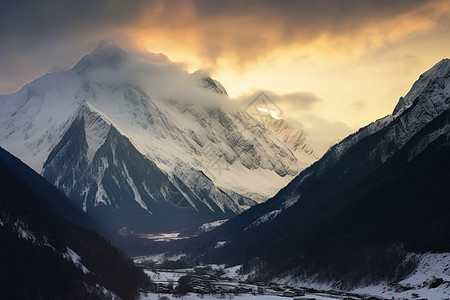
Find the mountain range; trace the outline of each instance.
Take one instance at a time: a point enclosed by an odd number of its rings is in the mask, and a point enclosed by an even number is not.
[[[126,52],[117,45],[102,42],[71,69],[46,75],[28,84],[15,94],[0,96],[0,230],[2,267],[0,293],[8,298],[64,298],[64,286],[74,298],[133,298],[138,288],[148,288],[149,282],[143,274],[105,239],[116,239],[116,234],[147,233],[187,229],[186,236],[199,235],[178,241],[168,247],[183,252],[191,262],[242,265],[242,271],[255,280],[284,282],[293,278],[299,282],[331,283],[334,288],[345,289],[383,282],[399,282],[414,272],[418,264],[417,255],[450,251],[450,60],[444,59],[420,76],[406,95],[400,99],[391,114],[360,129],[332,147],[319,159],[320,153],[308,142],[307,133],[286,121],[263,114],[262,120],[255,118],[249,110],[234,105],[223,86],[203,72],[187,73],[162,56]],[[6,287],[15,285],[27,288],[10,290]]]
[[[312,161],[317,158],[308,144],[303,132],[293,132],[291,128],[273,125],[270,130],[244,110],[231,106],[226,91],[220,83],[200,72],[191,74],[178,70],[175,64],[162,58],[126,52],[116,45],[102,42],[91,53],[85,56],[71,69],[46,75],[26,85],[18,93],[0,96],[0,145],[23,161],[66,194],[72,201],[105,227],[115,232],[152,232],[176,230],[207,222],[231,217],[272,196]]]

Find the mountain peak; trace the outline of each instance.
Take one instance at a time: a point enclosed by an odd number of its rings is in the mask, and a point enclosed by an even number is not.
[[[414,101],[423,91],[428,84],[428,83],[437,78],[446,77],[450,76],[450,59],[444,58],[427,71],[420,75],[418,80],[414,83],[411,89],[405,96],[400,98],[395,108],[394,107],[393,115],[397,114],[405,108],[409,107]]]
[[[112,42],[100,41],[96,48],[89,54],[85,55],[73,68],[75,72],[80,74],[84,74],[91,69],[96,68],[102,68],[115,69],[121,66],[128,58],[128,54],[118,45]]]
[[[226,91],[222,84],[218,81],[210,77],[206,77],[201,79],[201,85],[205,88],[217,93],[218,94],[228,96],[227,92]]]
[[[430,72],[438,73],[442,76],[445,76],[450,70],[450,59],[448,58],[444,58],[436,64],[428,71],[425,73]]]
[[[203,70],[198,70],[193,73],[190,75],[200,82],[200,86],[204,88],[208,89],[218,94],[228,96],[228,93],[220,82],[212,78],[208,73]]]

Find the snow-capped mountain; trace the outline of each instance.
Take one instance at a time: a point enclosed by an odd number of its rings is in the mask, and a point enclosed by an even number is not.
[[[127,227],[141,231],[167,230],[230,217],[272,196],[299,172],[303,165],[292,153],[288,147],[249,114],[228,106],[226,91],[220,83],[199,73],[189,74],[179,69],[176,64],[152,57],[130,54],[113,44],[101,43],[93,52],[85,56],[70,70],[48,74],[28,84],[15,94],[0,96],[0,145],[18,157],[72,198],[77,205],[115,229]]]
[[[199,71],[192,73],[193,77],[197,77],[200,81],[200,85],[205,88],[210,90],[218,94],[225,95],[229,96],[228,95],[228,94],[223,86],[219,81],[215,80],[208,76],[203,75],[203,77],[201,71]]]
[[[426,88],[431,81],[437,78],[443,77],[447,76],[450,65],[450,59],[443,59],[431,69],[421,75],[418,80],[414,83],[411,89],[405,96],[400,98],[397,104],[394,109],[393,116],[399,113],[405,109],[413,104],[413,103],[420,95]]]
[[[450,65],[447,60],[443,60],[421,76],[404,99],[415,96],[410,105],[361,129],[334,146],[318,161],[303,171],[273,198],[242,213],[211,232],[192,240],[192,248],[201,243],[207,246],[201,258],[207,262],[234,264],[244,264],[243,270],[264,280],[296,278],[297,282],[333,283],[333,289],[347,289],[361,286],[400,282],[412,273],[417,265],[412,253],[437,252],[450,252],[450,197]],[[216,249],[216,241],[227,241],[226,246]]]
[[[271,114],[266,114],[263,119],[262,124],[275,136],[286,145],[301,163],[304,163],[305,168],[312,164],[320,158],[320,154],[316,152],[308,140],[306,132],[300,128],[294,126],[286,120],[282,119],[276,119],[269,115]]]

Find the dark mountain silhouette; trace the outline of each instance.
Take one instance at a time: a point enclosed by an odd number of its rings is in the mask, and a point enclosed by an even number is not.
[[[114,294],[124,299],[134,299],[139,288],[146,288],[149,284],[146,275],[128,259],[97,233],[81,226],[98,227],[83,212],[74,207],[63,194],[28,167],[0,147],[0,244],[0,299],[110,299]]]

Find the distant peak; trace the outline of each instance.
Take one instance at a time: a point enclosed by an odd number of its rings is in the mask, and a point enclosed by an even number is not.
[[[413,85],[409,92],[405,96],[400,98],[398,102],[393,111],[393,115],[395,115],[402,111],[406,108],[410,106],[414,101],[424,90],[429,83],[434,80],[438,78],[446,77],[446,78],[450,76],[450,59],[444,58],[427,71],[420,75],[417,81]]]
[[[450,59],[449,58],[445,58],[443,59],[436,64],[435,66],[441,65],[445,65],[444,64],[448,66],[449,66],[450,62]]]
[[[210,77],[205,77],[207,78],[202,78],[201,82],[203,87],[211,90],[217,93],[218,94],[228,96],[228,95],[225,89],[222,84],[218,81],[213,79]]]
[[[450,73],[450,59],[446,58],[444,58],[433,66],[433,67],[424,73],[418,78],[420,79],[418,80],[427,78],[428,79],[432,79],[436,78],[443,77]]]
[[[116,43],[103,40],[99,42],[96,47],[91,53],[92,54],[108,54],[106,53],[112,54],[125,53],[121,47],[117,44]]]
[[[197,70],[197,71],[191,74],[191,75],[199,81],[200,81],[200,85],[204,88],[208,89],[218,94],[228,96],[228,94],[226,90],[220,82],[210,77],[210,75],[205,71],[201,70]]]
[[[84,74],[91,69],[100,68],[116,69],[122,65],[126,61],[128,57],[127,53],[118,45],[112,42],[100,41],[96,47],[91,53],[84,56],[73,68],[74,71],[80,74]]]

